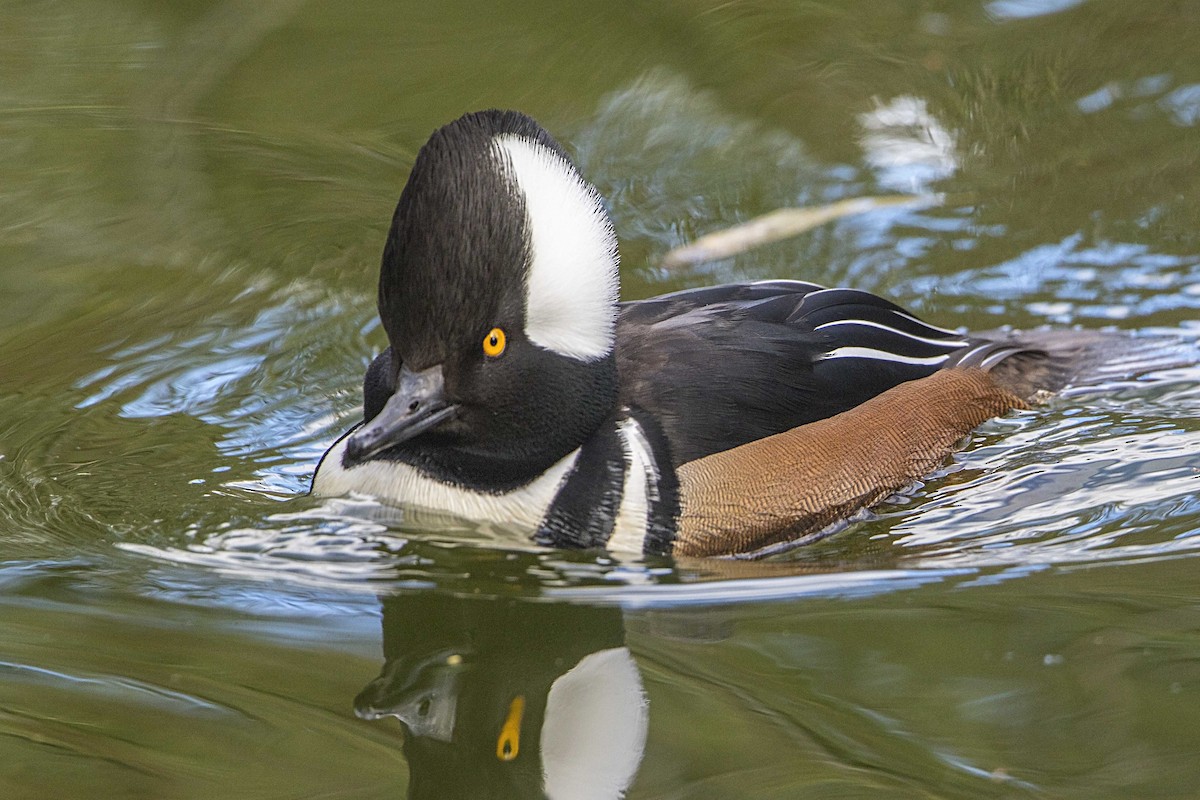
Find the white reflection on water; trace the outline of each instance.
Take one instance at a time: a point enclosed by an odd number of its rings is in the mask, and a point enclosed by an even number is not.
[[[548,588],[545,593],[556,600],[585,603],[618,605],[627,609],[706,605],[724,605],[733,603],[820,597],[827,598],[863,598],[914,588],[955,578],[975,574],[972,569],[926,569],[886,570],[730,579],[690,584],[629,586],[618,589],[598,587],[576,587]]]
[[[1185,86],[1181,86],[1160,99],[1159,104],[1170,112],[1175,123],[1182,126],[1194,126],[1200,123],[1200,84],[1193,84]]]
[[[120,675],[72,673],[26,664],[0,661],[0,678],[5,684],[19,683],[50,687],[75,693],[97,696],[129,706],[144,706],[172,713],[241,716],[235,709],[211,703],[200,697]]]
[[[867,164],[875,169],[881,185],[899,192],[922,193],[931,191],[931,184],[953,174],[958,166],[955,136],[928,109],[925,99],[906,95],[894,98],[886,103],[876,100],[876,106],[872,111],[859,115],[858,120],[865,132],[860,139]]]
[[[1082,4],[1085,0],[994,0],[986,4],[986,9],[989,15],[995,18],[1003,20],[1016,19],[1023,19],[1063,12]]]
[[[975,304],[981,295],[1001,301],[1035,297],[1053,298],[1021,303],[1021,311],[1035,314],[1047,323],[1068,324],[1083,319],[1099,320],[1138,319],[1144,328],[1155,315],[1169,313],[1172,320],[1182,312],[1200,312],[1200,295],[1191,288],[1200,284],[1200,258],[1157,252],[1143,243],[1092,240],[1078,231],[1057,242],[1034,245],[1010,260],[975,269],[966,269],[952,276],[920,276],[907,280],[908,290],[968,298]]]

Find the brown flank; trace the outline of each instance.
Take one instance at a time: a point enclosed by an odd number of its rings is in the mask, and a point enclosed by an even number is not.
[[[980,424],[1013,408],[1029,408],[1026,402],[978,368],[944,369],[924,379],[903,383],[846,412],[684,464],[679,469],[681,512],[674,553],[681,556],[712,556],[746,554],[783,542],[802,543],[840,519],[877,503],[936,469],[953,451],[958,442]]]

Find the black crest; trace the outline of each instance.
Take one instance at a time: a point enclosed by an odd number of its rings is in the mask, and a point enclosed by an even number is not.
[[[519,112],[491,110],[468,114],[436,131],[420,151],[397,206],[383,255],[378,298],[380,315],[389,339],[402,359],[416,369],[445,360],[447,343],[474,341],[481,321],[503,316],[524,320],[524,278],[529,234],[524,199],[494,141],[500,136],[512,135],[543,145],[571,162],[561,146],[533,120]]]

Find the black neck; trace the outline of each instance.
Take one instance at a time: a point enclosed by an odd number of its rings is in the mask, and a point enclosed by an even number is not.
[[[484,435],[459,438],[431,432],[379,454],[376,458],[406,463],[434,480],[482,492],[502,494],[527,485],[595,436],[606,424],[610,426],[617,400],[617,379],[615,358],[611,356],[599,361],[586,363],[557,357],[551,368],[539,370],[521,384],[528,404],[511,406],[502,425]],[[383,403],[371,395],[390,392],[389,387],[367,387],[364,409],[368,415]]]

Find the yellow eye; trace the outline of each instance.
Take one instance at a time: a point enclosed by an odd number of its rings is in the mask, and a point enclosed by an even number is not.
[[[497,327],[492,329],[483,340],[483,352],[490,357],[498,357],[504,352],[506,345],[506,336],[504,332],[501,328]]]

